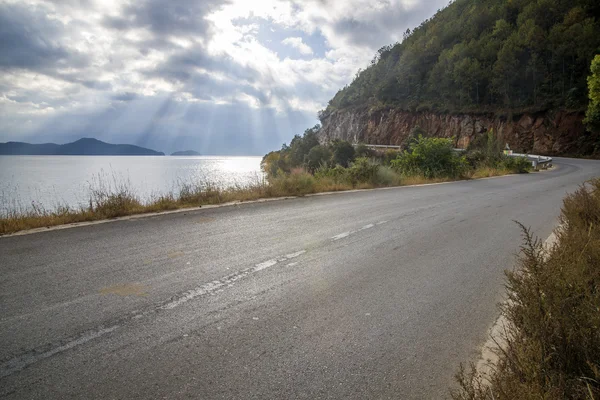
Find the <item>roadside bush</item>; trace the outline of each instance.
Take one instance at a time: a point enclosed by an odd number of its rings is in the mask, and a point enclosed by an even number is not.
[[[316,192],[316,182],[314,176],[301,169],[295,169],[288,175],[276,177],[270,182],[275,192],[281,195],[291,196],[296,195],[302,195]]]
[[[376,151],[373,150],[367,147],[364,143],[361,143],[356,146],[355,151],[355,157],[358,158],[363,157],[372,158],[376,156]]]
[[[319,167],[323,165],[327,165],[332,155],[330,150],[326,146],[319,145],[312,147],[306,158],[306,165],[309,171],[312,172],[316,171]]]
[[[356,159],[348,169],[349,178],[353,185],[355,185],[358,183],[370,183],[374,182],[376,174],[379,168],[379,165],[372,162],[366,157],[362,157]]]
[[[399,157],[391,162],[394,169],[405,175],[420,175],[426,178],[434,178],[447,177],[456,178],[462,176],[468,168],[468,165],[465,157],[458,155],[453,149],[453,143],[451,139],[441,138],[427,138],[420,135],[410,144],[408,151],[404,151]]]
[[[340,183],[350,183],[350,176],[347,168],[345,168],[339,165],[335,165],[337,166],[331,168],[326,166],[323,166],[316,170],[314,175],[316,179],[320,180],[325,178],[330,179],[334,182],[339,184]]]
[[[500,163],[500,167],[505,169],[514,173],[526,173],[532,169],[531,162],[527,158],[523,157],[510,157],[504,156]]]
[[[331,147],[333,153],[332,162],[339,165],[343,167],[348,167],[350,163],[354,160],[355,156],[355,150],[352,144],[347,141],[336,140],[332,142]]]
[[[385,151],[381,157],[381,159],[382,165],[386,166],[390,166],[392,165],[392,161],[396,159],[401,155],[404,154],[400,151],[394,150],[389,149]]]
[[[488,132],[476,137],[467,147],[466,158],[470,165],[475,168],[482,167],[496,168],[500,167],[505,157],[503,154],[503,147],[502,143],[492,130],[488,131]]]
[[[558,240],[554,247],[547,252],[524,226],[524,242],[517,270],[507,272],[508,302],[501,309],[511,328],[504,334],[507,344],[499,354],[499,361],[486,380],[477,374],[473,367],[468,373],[463,367],[457,376],[460,388],[451,394],[454,399],[490,400],[535,399],[600,399],[600,180],[596,179],[567,197],[564,201],[560,220],[562,227],[557,233]]]
[[[374,183],[378,185],[385,186],[397,186],[401,184],[401,177],[395,170],[390,167],[386,166],[380,166],[377,170],[374,179]]]

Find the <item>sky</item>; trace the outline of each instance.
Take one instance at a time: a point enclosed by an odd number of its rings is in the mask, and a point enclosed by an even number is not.
[[[317,114],[340,88],[350,83],[360,68],[365,68],[380,47],[402,40],[402,33],[417,26],[447,4],[446,0],[147,0],[0,0],[0,142],[13,141],[65,143],[83,137],[92,137],[112,143],[130,143],[166,152],[191,149],[206,154],[263,155],[318,123]]]

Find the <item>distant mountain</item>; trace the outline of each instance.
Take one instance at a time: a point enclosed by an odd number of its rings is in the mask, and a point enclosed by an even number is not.
[[[52,143],[40,144],[33,144],[21,142],[14,142],[0,143],[0,155],[102,155],[125,156],[150,155],[159,156],[164,156],[164,153],[133,145],[125,144],[109,144],[93,138],[83,138],[74,142],[61,145]]]
[[[171,154],[171,156],[200,156],[201,154],[195,151],[191,150],[188,150],[184,151],[177,151]]]

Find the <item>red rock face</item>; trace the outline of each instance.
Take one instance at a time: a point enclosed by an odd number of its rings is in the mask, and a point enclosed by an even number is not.
[[[341,139],[356,143],[387,145],[402,145],[407,139],[411,131],[417,126],[426,131],[429,136],[438,137],[454,138],[456,148],[466,148],[474,138],[492,129],[515,151],[547,155],[564,155],[583,154],[582,141],[591,141],[582,122],[584,117],[582,113],[562,111],[536,114],[524,114],[507,118],[493,115],[475,115],[463,114],[455,115],[426,112],[413,113],[401,110],[390,109],[382,111],[370,112],[365,108],[360,109],[337,111],[323,119],[320,137],[323,142],[335,139]]]

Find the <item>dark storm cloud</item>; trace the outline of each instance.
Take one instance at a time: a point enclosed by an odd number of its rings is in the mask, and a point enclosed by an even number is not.
[[[30,8],[17,4],[0,4],[0,68],[46,69],[50,66],[71,61],[71,54],[56,40],[61,36],[64,27],[60,22],[48,19],[44,10],[37,8]]]
[[[205,19],[206,15],[227,2],[223,0],[146,0],[133,2],[133,4],[125,8],[122,15],[117,17],[108,17],[104,20],[106,25],[118,30],[125,30],[142,27],[147,28],[157,35],[174,35],[181,34],[208,35],[211,27],[210,22]]]

